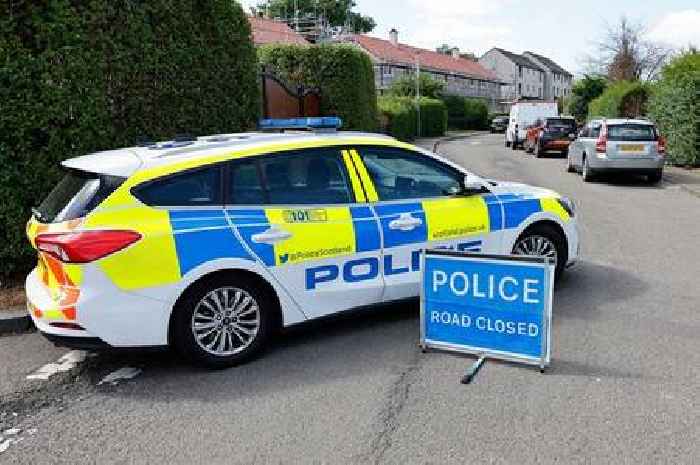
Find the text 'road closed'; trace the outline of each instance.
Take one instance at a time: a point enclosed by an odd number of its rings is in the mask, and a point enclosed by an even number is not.
[[[424,259],[421,309],[422,313],[422,344],[426,347],[436,347],[471,353],[487,354],[544,365],[549,361],[549,318],[551,307],[551,282],[554,270],[543,259],[517,260],[510,257],[489,257],[437,251],[426,251]]]

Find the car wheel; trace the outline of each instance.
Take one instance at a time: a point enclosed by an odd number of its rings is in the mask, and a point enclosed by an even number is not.
[[[649,184],[656,184],[661,181],[661,180],[663,176],[663,170],[659,170],[653,173],[654,174],[647,175],[647,180]]]
[[[512,251],[513,255],[538,256],[544,256],[553,259],[556,264],[555,273],[555,279],[559,279],[565,271],[565,267],[568,260],[568,254],[566,240],[562,233],[553,227],[545,224],[536,224],[526,229],[517,240]]]
[[[582,166],[582,178],[584,182],[588,182],[592,181],[593,177],[593,174],[589,165],[587,157],[584,156]]]
[[[263,350],[276,326],[277,304],[273,296],[257,282],[244,276],[228,275],[217,275],[196,284],[185,292],[175,305],[173,322],[172,343],[180,353],[193,363],[215,369],[230,367],[246,362]]]
[[[566,153],[567,161],[567,172],[569,173],[573,173],[576,171],[571,159],[571,158],[568,152]]]
[[[536,158],[541,158],[543,154],[539,141],[535,141],[534,146],[534,153]]]
[[[517,150],[517,140],[514,139],[511,143],[511,147],[513,151]]]
[[[507,140],[505,140],[505,147],[508,148],[510,147],[511,143]]]

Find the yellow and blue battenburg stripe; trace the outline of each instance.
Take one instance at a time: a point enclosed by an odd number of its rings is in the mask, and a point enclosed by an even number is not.
[[[224,258],[239,258],[252,260],[249,254],[239,241],[234,235],[223,210],[215,210],[191,210],[169,211],[169,216],[174,237],[181,276],[200,265],[212,260]]]

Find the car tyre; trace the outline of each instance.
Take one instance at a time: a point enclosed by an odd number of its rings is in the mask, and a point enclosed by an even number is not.
[[[582,178],[584,182],[589,182],[593,180],[593,173],[588,162],[588,158],[584,156],[582,166]]]
[[[504,144],[506,148],[509,148],[511,144],[507,139],[506,139]]]
[[[567,172],[569,173],[573,173],[576,171],[568,152],[566,153],[567,163]]]
[[[517,141],[514,139],[511,143],[511,147],[513,151],[517,150],[518,146]]]
[[[277,327],[278,304],[273,295],[258,282],[244,275],[220,274],[196,283],[184,293],[175,305],[172,323],[171,342],[178,352],[193,364],[213,369],[227,368],[247,362],[262,352]],[[225,295],[229,302],[222,302]],[[218,326],[212,327],[207,326],[213,323]],[[210,344],[214,344],[209,349],[205,348]],[[212,329],[212,334],[204,335]]]
[[[663,171],[661,170],[657,170],[657,171],[649,175],[647,175],[647,180],[649,184],[655,184],[659,183],[662,179],[663,175]]]
[[[568,252],[567,243],[564,235],[556,228],[548,224],[538,224],[536,223],[525,230],[516,241],[512,252],[514,255],[543,256],[549,256],[556,259],[555,276],[555,280],[559,280],[565,271],[568,258]],[[556,257],[553,257],[552,250],[556,253]]]
[[[534,153],[536,158],[542,158],[543,154],[540,144],[539,140],[536,140],[534,144]]]

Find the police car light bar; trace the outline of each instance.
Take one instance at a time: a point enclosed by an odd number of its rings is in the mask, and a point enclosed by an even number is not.
[[[342,127],[342,120],[337,117],[308,117],[304,118],[272,119],[261,119],[258,124],[259,130],[302,130],[306,129],[317,130],[334,130]]]

